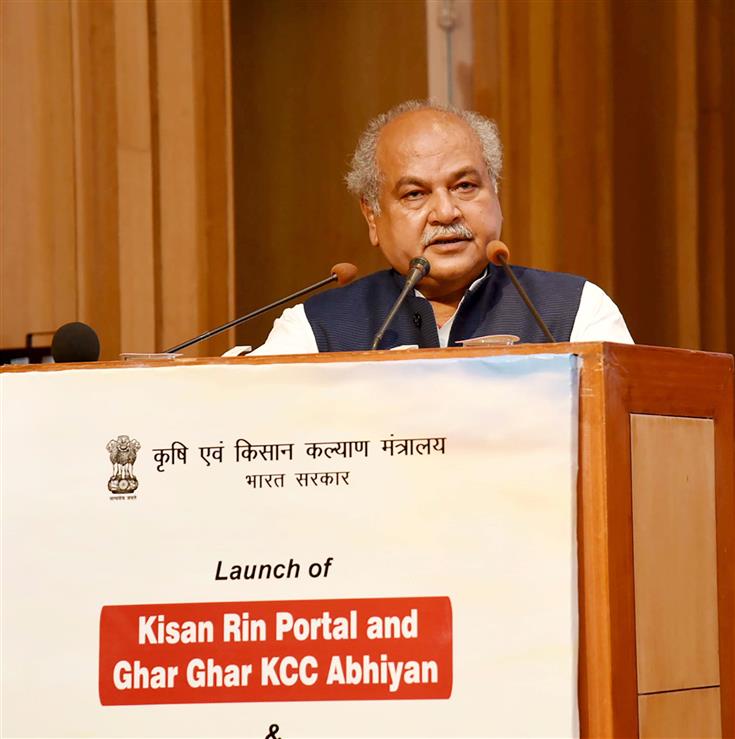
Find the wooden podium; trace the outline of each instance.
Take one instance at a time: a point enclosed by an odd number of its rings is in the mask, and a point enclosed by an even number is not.
[[[575,354],[580,358],[578,515],[580,632],[579,697],[581,736],[602,737],[735,736],[735,476],[733,430],[733,356],[690,351],[600,343],[524,345],[515,348],[430,350],[174,361],[165,365],[362,362],[512,354]],[[2,369],[7,372],[133,367],[128,362]]]
[[[733,357],[678,350],[608,344],[587,344],[568,347],[582,356],[580,395],[579,555],[580,589],[580,708],[582,736],[735,736],[735,519],[733,447]]]

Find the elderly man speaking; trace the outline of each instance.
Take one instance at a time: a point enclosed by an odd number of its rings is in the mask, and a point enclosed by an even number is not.
[[[454,346],[464,339],[495,334],[515,334],[524,342],[545,341],[544,335],[503,270],[488,263],[487,245],[499,237],[503,220],[497,189],[502,166],[502,150],[495,124],[479,114],[429,102],[408,101],[373,119],[360,138],[346,179],[350,191],[358,197],[371,243],[380,249],[392,269],[374,273],[343,288],[322,293],[286,311],[277,319],[267,341],[254,354],[287,354],[370,349],[373,338],[402,290],[411,259],[422,256],[430,262],[430,271],[407,298],[378,345],[382,350],[407,345],[426,347]],[[578,276],[517,267],[512,268],[557,341],[633,341],[618,308],[600,288]]]

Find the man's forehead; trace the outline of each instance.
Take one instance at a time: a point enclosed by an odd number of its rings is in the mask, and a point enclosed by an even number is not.
[[[426,109],[402,114],[385,126],[381,132],[376,152],[380,170],[389,169],[408,161],[455,152],[482,156],[481,142],[472,128],[464,120],[449,112]]]

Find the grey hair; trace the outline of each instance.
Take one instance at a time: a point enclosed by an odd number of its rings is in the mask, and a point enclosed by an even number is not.
[[[381,178],[377,162],[377,147],[382,129],[393,120],[404,113],[426,110],[434,110],[454,115],[468,124],[478,138],[482,148],[484,160],[491,180],[496,189],[502,170],[502,148],[496,123],[478,113],[439,103],[429,100],[409,100],[398,105],[372,119],[361,135],[351,161],[350,169],[344,180],[349,191],[367,204],[376,214],[380,214],[379,193]]]

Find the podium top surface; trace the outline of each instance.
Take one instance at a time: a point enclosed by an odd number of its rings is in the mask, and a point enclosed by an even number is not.
[[[90,369],[117,369],[170,367],[214,364],[227,365],[243,365],[394,361],[491,356],[543,354],[574,354],[586,359],[613,363],[640,360],[656,363],[703,361],[710,366],[713,362],[723,369],[729,365],[732,373],[733,355],[684,349],[598,342],[565,343],[521,344],[513,346],[501,346],[463,347],[345,352],[309,354],[232,357],[184,357],[173,359],[122,360],[79,363],[8,365],[0,366],[0,373],[39,372]]]

